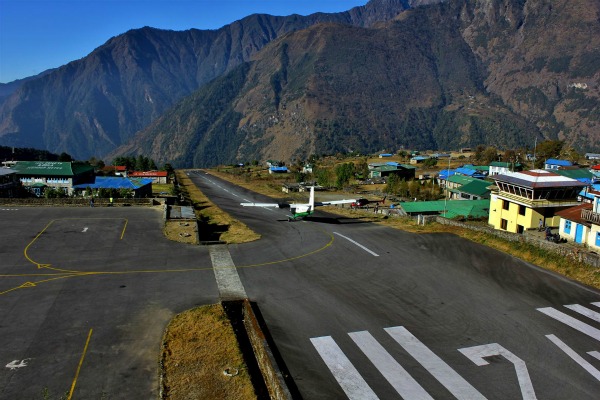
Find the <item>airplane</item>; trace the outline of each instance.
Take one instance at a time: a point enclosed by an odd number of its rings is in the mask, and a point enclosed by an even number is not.
[[[310,191],[309,202],[307,203],[255,203],[240,203],[241,206],[250,207],[267,207],[286,208],[290,208],[291,215],[288,217],[288,221],[295,221],[301,219],[314,213],[316,207],[340,204],[351,204],[357,201],[357,199],[349,199],[320,202],[315,202],[314,186],[310,186]]]
[[[385,196],[380,200],[370,200],[363,198],[356,199],[356,201],[352,203],[351,204],[351,208],[358,208],[366,206],[366,205],[375,203],[376,204],[380,204],[378,203],[385,204],[386,196]]]

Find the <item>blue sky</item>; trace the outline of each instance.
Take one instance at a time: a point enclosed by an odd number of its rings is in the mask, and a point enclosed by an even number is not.
[[[37,74],[47,69],[58,67],[74,60],[84,57],[112,37],[131,29],[149,26],[163,29],[184,30],[192,28],[203,29],[216,29],[253,13],[264,13],[273,15],[308,14],[316,12],[335,12],[344,11],[356,6],[367,4],[366,0],[142,0],[0,0],[0,82],[4,83]]]

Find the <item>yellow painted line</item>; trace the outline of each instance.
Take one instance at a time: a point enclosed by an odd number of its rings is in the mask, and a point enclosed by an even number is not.
[[[122,240],[124,236],[125,232],[128,222],[127,218],[126,220],[125,218],[125,222],[122,232],[120,239]]]
[[[30,258],[28,254],[28,250],[31,245],[52,225],[55,220],[51,220],[36,236],[25,248],[24,250],[24,254],[25,258],[33,264],[34,264],[39,268],[41,268],[42,264],[35,261]]]
[[[76,372],[74,379],[72,383],[70,391],[67,400],[71,400],[74,392],[77,381],[85,356],[87,352],[88,346],[94,329],[90,329],[84,348],[83,352],[80,359]]]
[[[0,296],[16,290],[21,289],[31,288],[37,286],[42,283],[45,283],[61,279],[84,275],[82,274],[72,274],[70,275],[63,275],[48,279],[38,281],[30,282],[31,281],[25,282],[25,283],[15,287],[8,289],[4,291],[0,292]]]

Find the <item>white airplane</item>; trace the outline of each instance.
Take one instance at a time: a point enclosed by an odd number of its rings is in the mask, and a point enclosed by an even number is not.
[[[301,219],[314,213],[315,208],[321,206],[326,206],[340,204],[350,204],[357,201],[356,199],[349,199],[320,202],[315,202],[314,186],[310,186],[310,190],[309,203],[239,203],[243,206],[248,207],[263,207],[286,208],[290,208],[291,215],[287,218],[290,221]]]

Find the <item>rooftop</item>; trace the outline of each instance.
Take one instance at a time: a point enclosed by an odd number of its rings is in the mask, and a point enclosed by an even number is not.
[[[586,184],[571,178],[546,170],[537,169],[535,170],[516,172],[508,172],[505,174],[496,175],[492,178],[498,182],[503,182],[525,187],[534,188],[572,187],[584,187]]]

